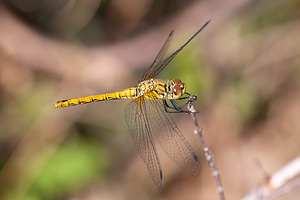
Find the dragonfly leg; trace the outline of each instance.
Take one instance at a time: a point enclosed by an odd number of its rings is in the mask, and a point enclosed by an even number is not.
[[[169,101],[170,101],[172,105],[169,105],[167,102],[167,100],[163,100],[163,102],[164,108],[167,113],[190,113],[190,111],[184,110],[182,109],[190,102],[194,102],[197,98],[197,96],[189,94],[190,93],[184,93],[188,95],[188,96],[178,98],[177,100],[189,99],[181,106],[179,106],[174,99],[170,99]]]
[[[189,113],[189,111],[182,110],[182,108],[188,103],[183,104],[185,105],[181,107],[173,100],[170,100],[170,101],[172,105],[169,105],[166,100],[163,100],[163,102],[164,108],[167,113]]]
[[[171,99],[170,101],[172,105],[173,105],[176,110],[182,110],[183,107],[186,106],[189,101],[187,101],[181,106],[178,105],[175,100]]]
[[[182,94],[186,96],[182,96],[176,100],[178,100],[189,99],[191,95],[189,93],[185,92],[186,93]]]

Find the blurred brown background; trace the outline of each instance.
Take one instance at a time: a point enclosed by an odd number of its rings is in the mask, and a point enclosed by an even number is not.
[[[155,57],[170,31],[175,30],[171,51],[182,44],[209,19],[213,21],[176,58],[158,77],[167,80],[177,76],[187,83],[188,92],[198,96],[196,107],[199,111],[198,117],[208,144],[214,154],[216,164],[220,171],[226,197],[231,200],[240,199],[265,180],[259,164],[270,175],[298,156],[300,152],[300,36],[300,2],[296,0],[283,1],[217,0],[172,0],[88,0],[84,1],[68,0],[7,0],[0,3],[0,199],[80,199],[84,200],[105,199],[218,199],[216,187],[202,152],[199,142],[193,132],[193,123],[188,115],[176,115],[176,122],[186,137],[192,144],[200,158],[202,169],[197,177],[186,176],[164,154],[160,154],[164,176],[164,193],[158,193],[130,138],[124,118],[124,101],[105,102],[55,110],[51,104],[58,100],[107,92],[134,86]],[[300,193],[299,188],[277,199],[298,199]]]

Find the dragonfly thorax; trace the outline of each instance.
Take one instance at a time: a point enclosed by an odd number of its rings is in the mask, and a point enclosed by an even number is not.
[[[172,80],[165,82],[161,80],[155,79],[151,79],[140,82],[137,87],[138,95],[136,96],[144,96],[144,98],[149,99],[177,99],[182,96],[185,92],[186,87],[184,83],[182,83],[180,79],[176,78],[172,79]]]

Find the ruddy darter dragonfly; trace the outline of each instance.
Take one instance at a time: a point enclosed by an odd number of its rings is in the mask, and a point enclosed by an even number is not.
[[[146,165],[153,180],[160,191],[162,191],[162,173],[161,166],[153,138],[155,137],[163,150],[178,166],[186,172],[195,176],[199,173],[199,164],[198,159],[194,151],[179,129],[169,113],[186,112],[182,109],[188,102],[188,101],[182,106],[178,105],[175,100],[188,99],[190,95],[186,91],[186,85],[177,78],[165,82],[161,80],[154,79],[174,58],[195,36],[201,32],[210,21],[207,21],[188,41],[177,50],[169,56],[165,57],[166,51],[172,37],[173,31],[170,34],[150,67],[144,74],[142,78],[136,87],[132,87],[121,91],[71,99],[59,101],[54,104],[55,108],[65,107],[94,102],[114,100],[125,99],[132,99],[125,109],[125,118],[135,145],[140,156]]]

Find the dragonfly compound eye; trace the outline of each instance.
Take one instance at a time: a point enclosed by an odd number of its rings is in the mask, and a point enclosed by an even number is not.
[[[176,96],[180,96],[182,92],[182,88],[178,85],[175,85],[173,89],[173,94]]]
[[[177,78],[173,78],[173,82],[176,84],[180,85],[181,84],[181,80]]]

